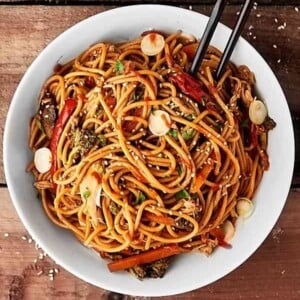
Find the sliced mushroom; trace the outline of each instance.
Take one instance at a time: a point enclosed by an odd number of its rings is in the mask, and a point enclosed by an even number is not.
[[[53,131],[57,117],[57,108],[56,108],[54,99],[50,98],[46,98],[41,100],[40,106],[40,110],[41,122],[45,132],[48,138],[52,138]]]

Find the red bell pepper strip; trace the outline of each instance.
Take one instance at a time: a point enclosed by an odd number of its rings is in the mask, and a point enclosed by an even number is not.
[[[199,82],[190,75],[180,70],[175,73],[170,75],[170,81],[178,87],[182,92],[201,104],[205,104],[208,99],[209,99],[209,95],[204,91]]]
[[[51,139],[50,144],[50,148],[52,155],[51,175],[53,176],[57,169],[57,149],[60,138],[66,124],[77,105],[77,101],[73,99],[69,98],[66,101],[64,106],[56,122]]]

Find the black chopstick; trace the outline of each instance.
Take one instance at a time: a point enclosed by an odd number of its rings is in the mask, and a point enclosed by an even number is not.
[[[217,25],[219,21],[227,1],[217,0],[210,17],[197,50],[190,69],[190,74],[195,76],[201,64],[214,32]],[[215,76],[216,79],[218,80],[222,74],[230,58],[235,46],[237,41],[241,34],[244,26],[250,13],[254,0],[246,0],[242,7],[237,21],[231,34],[219,63]]]
[[[254,0],[246,0],[242,7],[237,21],[227,43],[224,51],[218,66],[215,76],[216,80],[218,80],[224,71],[234,49],[238,39],[240,36],[243,30],[245,24],[251,11],[252,6]]]
[[[196,74],[203,59],[210,42],[216,27],[219,21],[225,6],[226,2],[225,0],[217,0],[210,17],[208,22],[201,39],[200,43],[198,47],[193,61],[189,72],[190,72],[191,75],[196,75]]]

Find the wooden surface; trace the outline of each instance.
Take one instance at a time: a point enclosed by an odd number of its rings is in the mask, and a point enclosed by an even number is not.
[[[120,4],[117,0],[103,1],[107,6],[66,5],[62,6],[31,5],[35,3],[66,3],[65,1],[28,1],[0,0],[0,133],[1,137],[0,192],[0,299],[149,299],[120,295],[94,287],[84,282],[65,271],[46,256],[41,249],[36,249],[35,244],[27,234],[12,205],[5,182],[2,158],[2,141],[5,119],[12,96],[22,76],[37,54],[57,35],[82,19]],[[300,13],[294,8],[296,4],[300,8],[300,1],[272,1],[280,6],[270,5],[271,0],[258,1],[257,9],[253,12],[245,30],[244,35],[264,57],[271,66],[282,86],[287,97],[293,119],[296,139],[296,159],[294,177],[287,203],[278,222],[264,243],[246,263],[221,280],[201,289],[174,297],[166,297],[165,299],[277,299],[300,299],[300,165],[300,100]],[[229,26],[233,25],[239,5],[232,5],[227,7],[222,21]],[[206,14],[210,13],[212,0],[197,1],[208,4],[194,5],[195,1],[189,1],[193,4],[192,9]],[[101,1],[76,0],[67,3],[99,3]],[[160,3],[182,3],[179,1],[160,1]],[[278,31],[278,27],[286,23],[285,29]],[[237,0],[231,0],[232,4],[242,2]],[[126,3],[137,3],[140,1],[127,1]],[[56,275],[51,280],[51,272]],[[248,29],[251,24],[253,29]]]

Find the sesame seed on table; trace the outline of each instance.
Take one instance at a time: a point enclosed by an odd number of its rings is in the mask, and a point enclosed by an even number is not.
[[[49,42],[66,29],[87,17],[123,4],[136,4],[142,2],[135,0],[99,0],[35,0],[0,0],[0,97],[1,101],[0,114],[0,244],[0,299],[149,299],[116,294],[93,286],[77,278],[58,265],[40,248],[26,231],[13,206],[8,191],[4,174],[2,154],[3,146],[2,139],[7,112],[14,92],[24,73],[34,59]],[[286,205],[278,221],[270,234],[259,249],[243,265],[220,280],[200,289],[177,296],[167,297],[163,299],[220,299],[224,300],[247,299],[300,299],[300,253],[299,249],[300,227],[300,78],[300,0],[263,0],[255,2],[253,11],[245,27],[243,35],[258,51],[271,67],[278,79],[285,93],[291,111],[294,127],[296,143],[296,151],[294,175]],[[214,0],[194,1],[168,0],[159,2],[183,7],[209,15],[213,6]],[[233,26],[242,0],[230,0],[220,21],[231,27]]]

